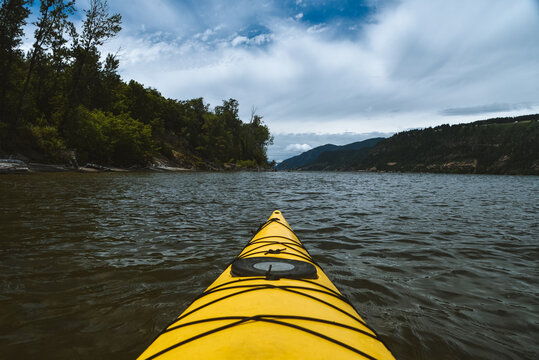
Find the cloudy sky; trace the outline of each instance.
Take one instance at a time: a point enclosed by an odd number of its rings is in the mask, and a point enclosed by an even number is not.
[[[133,79],[159,90],[164,96],[179,99],[202,97],[213,106],[220,104],[223,99],[234,98],[239,101],[242,120],[248,120],[253,108],[261,115],[275,137],[275,144],[268,151],[270,159],[281,160],[327,142],[342,144],[402,130],[502,116],[537,113],[539,109],[539,1],[533,0],[282,0],[109,0],[110,9],[123,15],[123,29],[117,38],[107,43],[101,51],[119,53],[121,75],[125,81]],[[87,0],[77,1],[77,9],[87,7]]]

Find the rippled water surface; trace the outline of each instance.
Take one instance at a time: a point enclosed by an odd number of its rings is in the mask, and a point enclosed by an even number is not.
[[[276,209],[281,210],[302,241],[337,286],[348,297],[371,326],[377,330],[398,359],[539,359],[539,177],[353,173],[279,173],[211,173],[45,174],[0,176],[0,358],[74,359],[79,358],[134,359],[160,331],[220,274],[251,236],[251,232]]]

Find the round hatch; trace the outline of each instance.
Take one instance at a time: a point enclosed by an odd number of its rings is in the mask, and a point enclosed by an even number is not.
[[[317,278],[317,272],[315,266],[308,262],[295,260],[272,257],[251,257],[247,258],[237,259],[232,263],[231,275],[237,277],[260,276],[265,276],[272,279],[285,278],[301,279],[302,278],[312,279]]]

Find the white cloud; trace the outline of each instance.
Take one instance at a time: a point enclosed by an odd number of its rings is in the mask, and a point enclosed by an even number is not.
[[[316,33],[320,33],[326,31],[327,29],[327,27],[323,24],[317,24],[307,28],[307,32],[312,34]]]
[[[231,45],[235,47],[241,45],[259,46],[272,41],[273,37],[269,34],[261,34],[250,38],[249,38],[245,36],[239,35],[234,38],[231,42]]]
[[[199,39],[203,42],[207,42],[216,32],[222,28],[221,26],[216,27],[218,28],[212,29],[206,29],[204,32],[195,34],[193,37],[195,39]]]
[[[313,149],[312,148],[309,144],[289,144],[285,149],[286,151],[303,152]]]
[[[234,46],[237,46],[244,43],[248,42],[249,39],[245,36],[238,36],[234,38],[231,43],[233,47]]]
[[[251,44],[256,45],[262,45],[266,43],[270,42],[273,40],[273,36],[270,34],[260,34],[250,39]]]
[[[443,123],[454,123],[492,116],[539,112],[539,66],[537,60],[539,56],[539,5],[533,0],[420,1],[407,0],[380,8],[368,24],[362,24],[358,38],[333,37],[333,32],[326,31],[332,24],[305,25],[291,19],[274,17],[269,4],[266,20],[254,19],[269,28],[269,33],[250,35],[239,31],[252,22],[256,15],[255,7],[247,2],[233,9],[220,7],[218,14],[203,18],[192,8],[171,9],[161,24],[147,15],[142,23],[148,30],[158,28],[161,33],[153,37],[148,33],[140,35],[141,23],[126,22],[120,37],[106,45],[113,52],[121,46],[121,73],[127,81],[131,78],[158,89],[166,96],[181,99],[203,97],[213,105],[218,105],[222,99],[233,97],[239,101],[243,118],[247,120],[249,110],[255,105],[272,132],[305,132],[328,133],[384,131],[388,132]],[[160,0],[156,6],[170,10],[172,3]],[[192,25],[195,31],[185,30]],[[140,5],[150,13],[148,6]],[[127,18],[135,16],[128,11]]]

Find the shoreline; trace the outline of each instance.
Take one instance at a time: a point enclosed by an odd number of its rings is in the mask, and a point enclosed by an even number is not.
[[[84,166],[79,167],[57,164],[49,164],[43,163],[27,162],[17,159],[0,159],[0,175],[13,174],[51,173],[58,172],[98,173],[109,172],[125,173],[130,172],[187,172],[204,172],[208,171],[215,172],[234,172],[247,171],[262,172],[273,171],[273,169],[253,168],[246,168],[238,167],[226,164],[222,167],[217,167],[207,164],[208,168],[188,168],[176,166],[169,164],[166,165],[160,162],[153,163],[147,166],[133,166],[126,168],[107,166],[97,164],[89,163]]]
[[[112,172],[138,172],[142,171],[165,172],[190,172],[196,170],[186,168],[153,164],[145,167],[133,167],[125,168],[105,166],[94,164],[87,164],[84,166],[78,167],[56,164],[50,164],[30,162],[25,162],[21,160],[13,159],[0,159],[0,174],[25,174],[36,173],[69,172],[89,173]]]
[[[95,173],[114,172],[118,173],[139,172],[160,172],[164,173],[191,172],[239,172],[243,171],[254,172],[271,172],[277,170],[258,168],[243,168],[233,167],[226,163],[223,167],[208,166],[208,168],[189,168],[166,165],[159,162],[151,164],[147,166],[132,166],[128,168],[115,167],[89,163],[84,166],[77,167],[58,164],[51,164],[31,162],[27,162],[17,159],[0,159],[0,175],[66,172],[81,173]],[[539,174],[510,173],[452,172],[439,172],[433,171],[429,172],[421,171],[404,171],[376,170],[371,169],[367,170],[326,170],[330,172],[356,172],[379,173],[392,173],[397,174],[406,173],[429,174],[451,174],[474,175],[491,175],[538,176]],[[303,170],[280,170],[279,172],[310,172]],[[320,172],[311,170],[313,172]]]

